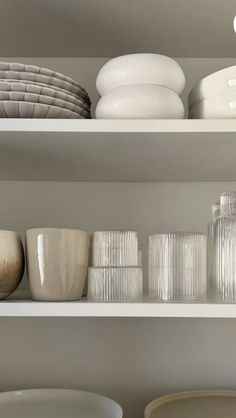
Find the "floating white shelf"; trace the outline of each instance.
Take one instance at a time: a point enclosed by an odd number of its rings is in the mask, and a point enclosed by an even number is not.
[[[0,317],[135,317],[178,318],[236,318],[236,305],[230,304],[202,304],[198,303],[194,304],[182,303],[158,303],[145,299],[141,302],[125,303],[94,303],[84,300],[76,302],[39,302],[28,300],[8,300],[0,302]]]
[[[236,148],[236,120],[57,120],[17,119],[1,119],[0,124],[0,180],[92,181],[236,181],[236,166],[235,162]]]

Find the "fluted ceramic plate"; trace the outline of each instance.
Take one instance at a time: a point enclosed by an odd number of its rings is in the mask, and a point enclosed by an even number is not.
[[[11,79],[22,80],[27,80],[33,82],[38,82],[46,84],[50,86],[55,86],[63,89],[67,91],[68,92],[72,92],[78,95],[88,102],[88,99],[89,101],[87,92],[83,89],[83,91],[80,86],[60,79],[52,76],[48,76],[48,75],[22,71],[6,71],[0,70],[0,79],[7,80]]]
[[[161,397],[154,400],[148,404],[145,410],[145,418],[236,418],[236,391],[224,390],[204,390],[202,391],[196,391],[173,394]]]
[[[16,82],[0,81],[0,92],[4,93],[11,92],[31,93],[34,94],[46,96],[57,99],[59,99],[85,109],[88,113],[90,109],[87,103],[82,99],[77,98],[69,94],[64,93],[63,91],[57,90],[55,88],[51,88],[46,85],[39,85],[23,82]]]
[[[35,103],[39,103],[49,105],[60,107],[71,111],[77,113],[86,118],[90,118],[90,112],[88,112],[84,109],[73,104],[67,102],[63,100],[54,98],[53,97],[32,93],[27,93],[11,91],[12,92],[5,91],[1,91],[0,89],[0,100],[7,101],[23,101]]]
[[[53,118],[70,119],[84,119],[84,116],[66,109],[60,108],[60,107],[37,103],[22,101],[0,101],[0,118],[50,118],[55,119]]]
[[[29,389],[31,390],[26,390],[11,392],[0,393],[0,416],[6,418],[122,418],[123,412],[119,404],[112,400],[103,396],[88,392],[74,390],[54,389]]]
[[[7,62],[0,62],[0,70],[3,71],[11,71],[28,72],[32,73],[45,75],[50,77],[54,77],[78,86],[81,90],[85,90],[79,85],[80,84],[71,78],[61,73],[53,71],[49,69],[42,67],[38,67],[38,66],[19,63]]]
[[[88,100],[72,92],[68,92],[68,91],[63,89],[56,86],[51,86],[44,83],[34,81],[34,82],[28,80],[10,79],[5,80],[1,79],[0,80],[1,83],[7,83],[11,84],[16,83],[20,84],[29,85],[37,87],[50,89],[51,91],[49,95],[52,95],[52,91],[53,92],[59,93],[65,95],[70,98],[72,103],[76,100],[82,101],[85,105],[86,106],[90,108],[91,102],[88,96]],[[5,87],[2,89],[5,90]]]

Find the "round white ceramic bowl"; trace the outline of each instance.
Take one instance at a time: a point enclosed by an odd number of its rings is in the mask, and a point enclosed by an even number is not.
[[[178,94],[181,94],[185,86],[185,77],[183,71],[178,63],[173,59],[163,55],[146,53],[142,53],[140,54],[131,54],[118,57],[110,60],[102,67],[97,77],[96,86],[99,93],[102,96],[106,94],[115,88],[126,85],[133,84],[152,84],[164,86],[174,91]]]
[[[87,418],[122,418],[123,414],[121,406],[111,399],[97,394],[78,390],[60,389],[30,389],[26,390],[20,390],[13,392],[0,393],[0,405],[1,413],[4,418],[56,418],[76,418],[80,417]]]
[[[189,118],[194,119],[236,119],[236,88],[233,89],[225,91],[215,96],[200,102],[190,109],[189,114]]]
[[[24,253],[22,243],[18,234],[13,231],[1,230],[0,233],[0,299],[3,299],[10,295],[16,289],[20,282],[22,278],[24,270]]]
[[[89,241],[90,237],[88,233],[83,231],[72,229],[43,228],[41,229],[31,229],[26,232],[26,244],[27,266],[30,288],[33,299],[47,301],[58,301],[77,300],[81,298],[83,293],[87,272],[89,248]]]
[[[96,108],[95,114],[97,119],[180,119],[184,117],[184,107],[182,102],[178,95],[173,91],[161,86],[146,84],[148,85],[132,85],[119,87],[111,91],[100,99]]]
[[[236,66],[233,66],[226,68],[209,75],[201,80],[198,84],[196,84],[189,94],[189,108],[190,108],[197,104],[197,103],[210,98],[226,90],[230,90],[236,87]]]

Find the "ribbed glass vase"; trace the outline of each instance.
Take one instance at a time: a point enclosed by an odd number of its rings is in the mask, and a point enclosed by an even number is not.
[[[160,233],[149,237],[149,296],[157,298],[164,301],[169,301],[173,300],[185,302],[190,301],[201,301],[206,300],[207,294],[206,271],[206,235],[199,233],[178,232],[176,233]]]
[[[120,301],[137,300],[142,297],[143,285],[142,268],[136,267],[91,267],[88,272],[88,291],[87,296],[89,300],[96,301],[103,301],[107,302],[112,301],[118,302]]]
[[[137,232],[131,231],[98,231],[93,233],[93,254],[92,258],[93,266],[97,267],[126,266],[138,266],[139,261],[138,258],[138,241]]]
[[[215,240],[216,220],[219,218],[220,214],[220,202],[218,202],[212,205],[212,222],[208,224],[207,233],[207,290],[208,298],[214,300],[215,298],[215,244]]]
[[[226,303],[236,303],[236,192],[226,192],[221,194],[220,199],[220,216],[216,222],[215,250],[216,254],[215,271],[215,297],[216,301]]]

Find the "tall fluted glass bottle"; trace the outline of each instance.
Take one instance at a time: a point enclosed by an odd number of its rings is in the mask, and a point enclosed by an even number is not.
[[[207,235],[207,290],[208,298],[211,299],[215,299],[214,289],[215,287],[214,283],[215,271],[215,235],[216,221],[220,215],[220,202],[216,202],[216,203],[212,205],[212,222],[208,224]]]
[[[221,194],[220,199],[220,217],[216,220],[215,235],[215,252],[216,256],[215,261],[215,295],[217,302],[230,303],[236,302],[236,192],[226,192]]]

